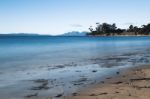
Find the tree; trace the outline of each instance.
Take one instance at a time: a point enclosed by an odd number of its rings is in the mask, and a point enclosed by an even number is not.
[[[138,35],[139,28],[136,26],[134,26],[133,30],[135,33],[135,35]]]
[[[89,29],[91,33],[92,31],[93,33],[93,27],[91,25]]]
[[[132,25],[130,25],[128,31],[129,32],[133,32],[134,26]]]
[[[142,25],[142,28],[140,29],[140,33],[145,35],[149,35],[150,33],[150,24],[146,24],[148,25]]]
[[[114,22],[112,25],[112,29],[115,30],[117,29],[116,24]]]
[[[89,30],[90,28],[91,34],[92,35],[108,35],[106,36],[111,35],[115,35],[113,34],[117,33],[121,32],[122,34],[122,30],[120,28],[118,31],[116,24],[115,23],[111,24],[105,23],[99,24],[101,23],[96,23],[96,26],[94,30],[92,26],[90,26]]]
[[[146,35],[150,35],[150,24],[144,25],[143,25],[140,27],[135,26],[131,25],[129,27],[127,30],[118,28],[117,27],[115,23],[111,24],[105,23],[99,24],[101,23],[96,23],[96,27],[94,29],[91,25],[89,29],[90,31],[91,32],[87,35],[107,35],[105,36],[114,35],[114,34],[121,35],[124,31],[124,34],[139,35],[137,34]],[[132,33],[127,33],[129,32],[134,32]],[[134,33],[136,34],[133,34]]]

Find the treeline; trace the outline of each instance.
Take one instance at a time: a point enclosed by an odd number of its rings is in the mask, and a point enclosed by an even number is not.
[[[117,27],[115,23],[113,24],[104,23],[100,24],[101,23],[96,23],[96,27],[94,29],[91,25],[89,29],[90,31],[91,32],[86,35],[93,35],[97,36],[98,35],[102,36],[106,36],[121,35],[150,35],[150,24],[144,25],[141,26],[141,27],[130,25],[128,29],[122,29]]]

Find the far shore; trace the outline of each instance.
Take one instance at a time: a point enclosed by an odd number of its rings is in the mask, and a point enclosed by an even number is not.
[[[142,36],[150,36],[150,35],[126,35],[128,34],[124,35],[86,35],[89,36],[96,36],[100,37],[98,36],[107,37],[114,37],[112,36],[116,37],[114,36],[118,37],[116,36],[120,37],[119,36],[123,37],[134,36],[136,37],[137,36],[137,37]]]

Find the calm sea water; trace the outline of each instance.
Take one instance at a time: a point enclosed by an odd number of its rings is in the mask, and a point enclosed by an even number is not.
[[[83,75],[87,77],[87,79],[91,81],[90,83],[101,76],[110,72],[111,70],[110,68],[118,67],[122,66],[123,67],[133,66],[146,64],[150,64],[150,37],[61,37],[39,36],[18,37],[14,36],[4,36],[0,38],[0,87],[2,87],[18,83],[19,81],[32,79],[43,78],[48,79],[46,78],[56,79],[58,85],[64,84],[60,83],[59,82],[61,78],[61,82],[68,83],[66,86],[71,85],[73,80],[77,80]],[[93,75],[91,75],[91,72],[94,68],[99,71]],[[66,90],[68,87],[63,88]]]
[[[20,68],[18,67],[23,67],[25,66],[27,68],[32,66],[41,65],[63,64],[67,63],[74,62],[80,63],[78,62],[83,62],[89,59],[97,58],[109,55],[116,54],[121,54],[129,52],[144,51],[150,48],[150,37],[51,37],[41,36],[21,37],[10,36],[8,37],[0,37],[0,72],[3,69],[8,69],[8,67],[13,69],[15,67]]]

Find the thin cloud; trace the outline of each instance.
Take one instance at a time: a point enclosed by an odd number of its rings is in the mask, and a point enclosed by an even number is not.
[[[136,23],[130,22],[126,22],[128,23],[124,23],[123,25],[134,25]]]
[[[69,26],[74,27],[84,27],[82,25],[78,24],[72,24]]]

